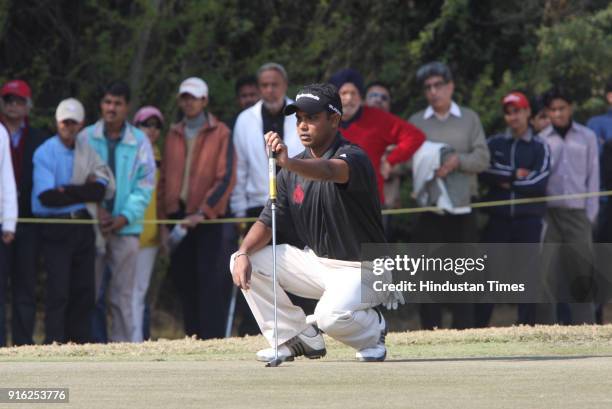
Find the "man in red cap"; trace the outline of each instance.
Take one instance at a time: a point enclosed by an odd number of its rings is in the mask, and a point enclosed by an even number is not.
[[[484,201],[493,201],[546,196],[546,189],[550,172],[550,151],[546,141],[534,133],[529,125],[531,110],[527,97],[522,92],[511,92],[502,99],[504,118],[508,127],[505,132],[490,137],[487,141],[490,152],[490,167],[480,174],[480,180],[490,188]],[[542,235],[543,220],[546,210],[545,201],[537,203],[517,204],[484,208],[490,217],[484,232],[483,241],[491,243],[540,243]],[[533,304],[519,304],[518,323],[534,325],[536,321],[536,310]],[[476,309],[476,326],[483,327],[487,326],[492,310],[492,304],[481,304]]]
[[[30,127],[28,117],[32,104],[32,96],[31,89],[25,81],[19,80],[11,80],[3,85],[0,89],[0,120],[7,128],[10,138],[10,149],[18,196],[18,211],[19,217],[32,217],[31,198],[33,180],[33,165],[32,160],[34,152],[46,139],[46,135],[39,130]],[[35,300],[36,268],[39,251],[39,227],[35,224],[18,224],[14,240],[9,249],[9,273],[12,291],[12,339],[14,345],[33,344],[32,336],[34,328],[36,307]]]

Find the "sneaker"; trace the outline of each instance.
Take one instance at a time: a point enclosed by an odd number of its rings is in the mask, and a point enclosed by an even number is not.
[[[375,309],[378,314],[379,318],[380,335],[377,344],[371,347],[366,348],[359,350],[356,354],[356,359],[362,362],[381,362],[385,360],[387,351],[385,344],[385,340],[387,332],[387,327],[386,322],[380,311],[377,309]]]
[[[278,357],[284,361],[293,361],[295,357],[302,356],[311,359],[317,359],[325,356],[326,352],[325,343],[320,331],[316,327],[312,326],[301,333],[282,344],[278,348]],[[269,362],[275,358],[275,353],[274,348],[267,348],[257,352],[256,356],[258,361]],[[309,333],[314,335],[307,335]]]

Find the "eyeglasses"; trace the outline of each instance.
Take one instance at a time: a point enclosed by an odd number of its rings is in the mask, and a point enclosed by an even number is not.
[[[26,99],[15,95],[10,94],[8,95],[3,96],[3,100],[6,105],[15,104],[23,106],[27,103]]]
[[[424,84],[424,86],[423,87],[425,92],[437,91],[444,87],[444,86],[448,84],[448,82],[442,81],[438,81],[430,84]]]
[[[389,101],[390,97],[387,94],[375,92],[370,92],[372,93],[368,93],[366,97],[368,99],[380,99],[385,102]]]

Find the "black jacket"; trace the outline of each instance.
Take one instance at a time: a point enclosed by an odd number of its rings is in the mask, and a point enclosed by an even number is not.
[[[529,131],[523,138],[513,138],[509,131],[490,137],[487,142],[490,152],[490,168],[479,175],[479,180],[489,186],[489,190],[484,200],[489,201],[529,198],[545,196],[550,170],[550,151],[546,141]],[[484,209],[491,215],[506,217],[535,216],[543,216],[546,208],[546,202],[489,207]],[[516,171],[520,168],[524,168],[530,171],[527,177],[520,179],[516,179]],[[501,184],[508,184],[510,188],[503,188]]]

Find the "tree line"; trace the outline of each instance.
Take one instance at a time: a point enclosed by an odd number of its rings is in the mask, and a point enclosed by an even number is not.
[[[113,79],[126,79],[133,91],[133,110],[144,104],[155,104],[172,119],[176,113],[175,93],[181,80],[194,74],[203,78],[210,84],[211,111],[228,120],[235,113],[234,82],[238,77],[252,73],[264,62],[273,61],[283,64],[290,74],[291,95],[301,84],[325,80],[337,69],[350,66],[360,70],[368,81],[384,81],[390,85],[394,100],[393,111],[404,118],[426,104],[414,76],[420,64],[436,59],[446,62],[454,71],[457,100],[477,111],[488,134],[504,127],[498,100],[511,89],[525,90],[530,94],[542,92],[555,82],[563,81],[576,98],[577,117],[581,120],[604,109],[603,90],[606,79],[612,75],[612,5],[606,0],[510,0],[503,2],[488,0],[391,0],[374,2],[362,0],[316,0],[301,2],[269,0],[6,0],[0,3],[0,81],[21,77],[31,84],[34,94],[33,124],[52,129],[54,109],[60,100],[74,95],[85,103],[89,121],[96,120],[101,86]]]

